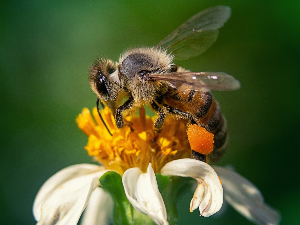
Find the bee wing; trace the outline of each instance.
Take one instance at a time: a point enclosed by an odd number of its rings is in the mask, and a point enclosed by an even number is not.
[[[154,74],[149,76],[150,79],[157,80],[168,81],[173,86],[177,88],[184,84],[191,86],[185,89],[200,90],[206,88],[214,90],[225,91],[236,90],[240,88],[240,82],[232,76],[228,74],[221,72],[175,72],[171,73]]]
[[[218,34],[218,29],[222,27],[229,18],[231,13],[230,7],[224,6],[216,6],[202,11],[192,17],[180,26],[164,39],[155,47],[165,49],[175,55],[176,59],[187,59],[199,55],[205,51],[216,41]]]

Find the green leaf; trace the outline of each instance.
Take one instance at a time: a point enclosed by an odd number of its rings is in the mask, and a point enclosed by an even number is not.
[[[158,185],[158,186],[160,193],[164,192],[162,191],[165,190],[170,183],[170,178],[169,176],[165,176],[160,174],[156,174],[156,178]]]
[[[130,223],[131,221],[132,215],[130,215],[132,210],[131,211],[132,206],[127,199],[124,190],[121,177],[118,173],[111,171],[106,173],[100,178],[100,183],[102,188],[111,194],[112,197],[114,202],[114,213],[113,211],[114,223],[115,225],[122,224],[126,225],[127,224],[132,224]]]

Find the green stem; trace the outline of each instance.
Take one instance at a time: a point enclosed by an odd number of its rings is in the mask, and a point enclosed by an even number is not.
[[[100,179],[100,183],[102,188],[106,191],[110,193],[113,199],[114,203],[114,211],[113,213],[114,221],[113,221],[115,225],[127,225],[131,224],[140,225],[154,224],[152,220],[148,216],[143,214],[134,208],[132,206],[128,200],[125,193],[122,182],[121,176],[115,172],[111,171],[104,174]]]

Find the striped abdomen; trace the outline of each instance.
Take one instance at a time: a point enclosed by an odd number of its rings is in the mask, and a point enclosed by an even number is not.
[[[218,103],[213,99],[212,95],[209,91],[205,89],[203,91],[187,90],[183,86],[181,90],[171,89],[169,91],[164,97],[164,103],[174,109],[178,110],[177,115],[184,117],[188,116],[192,123],[195,123],[200,126],[205,128],[208,131],[214,134],[214,150],[208,156],[210,160],[214,162],[219,160],[225,152],[227,143],[227,132],[226,134],[227,127],[225,118],[222,114]],[[182,112],[182,114],[179,113]]]
[[[218,161],[224,154],[227,146],[227,127],[226,120],[223,115],[221,111],[218,103],[212,98],[212,102],[210,107],[206,114],[202,117],[195,118],[196,123],[201,126],[205,128],[208,131],[214,134],[214,149],[208,156],[209,159],[214,162]]]

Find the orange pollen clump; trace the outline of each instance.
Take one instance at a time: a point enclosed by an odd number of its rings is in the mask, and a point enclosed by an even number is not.
[[[112,135],[110,135],[101,121],[95,107],[93,110],[93,117],[87,108],[83,109],[76,119],[78,126],[88,137],[88,142],[85,148],[90,156],[93,156],[96,160],[102,164],[108,169],[114,170],[122,174],[129,168],[138,167],[145,172],[150,162],[156,174],[167,163],[173,160],[183,158],[190,158],[191,154],[191,150],[186,133],[186,128],[187,120],[179,119],[168,117],[165,119],[162,132],[157,133],[154,128],[155,117],[150,117],[145,114],[145,108],[140,108],[138,117],[136,114],[130,116],[124,117],[124,127],[120,129],[116,127],[115,121],[110,109],[107,107],[100,112]]]
[[[187,132],[189,142],[190,142],[191,149],[202,154],[207,155],[213,151],[214,145],[213,146],[214,140],[214,135],[206,130],[206,129],[195,124],[191,125],[189,125]]]

